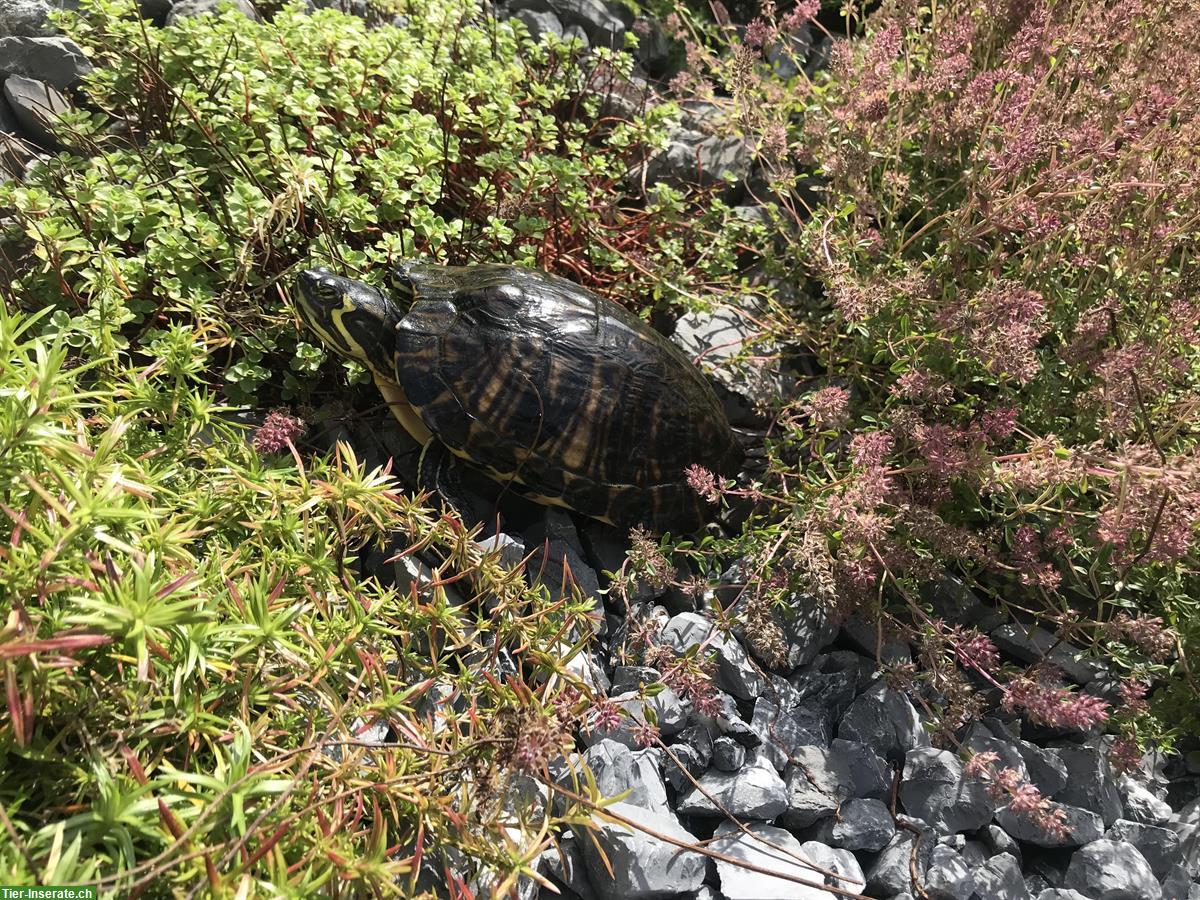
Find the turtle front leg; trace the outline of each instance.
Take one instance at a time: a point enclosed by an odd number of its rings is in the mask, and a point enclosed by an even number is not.
[[[493,518],[495,509],[487,501],[466,489],[463,482],[463,466],[438,438],[432,438],[424,444],[418,460],[417,477],[418,487],[422,490],[435,491],[446,505],[461,518],[468,527]]]

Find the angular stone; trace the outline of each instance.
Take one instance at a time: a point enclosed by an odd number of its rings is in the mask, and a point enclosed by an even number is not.
[[[735,639],[715,632],[710,622],[701,614],[684,612],[674,616],[664,628],[660,640],[683,654],[691,647],[708,641],[707,646],[717,653],[718,669],[715,680],[719,687],[743,700],[753,700],[766,690],[766,682],[751,664],[745,651]]]
[[[699,889],[704,880],[707,857],[620,822],[606,821],[596,817],[588,834],[579,834],[579,843],[589,874],[589,880],[598,895],[605,900],[661,900]],[[664,835],[687,844],[693,844],[697,841],[672,814],[645,809],[628,803],[618,802],[606,807],[606,811],[623,817],[649,831]]]
[[[166,17],[165,24],[171,26],[183,18],[197,17],[217,14],[228,0],[177,0],[173,5]],[[249,19],[258,20],[259,16],[253,4],[248,0],[232,0],[232,7]]]
[[[789,382],[778,364],[770,359],[779,349],[772,344],[762,342],[761,330],[755,321],[761,311],[761,302],[751,297],[742,297],[739,305],[727,305],[708,312],[691,312],[680,317],[671,338],[689,357],[702,359],[703,366],[714,382],[729,420],[735,426],[756,424],[763,414],[758,410],[769,408],[785,395]],[[796,612],[795,636],[789,639],[789,661],[813,643],[826,644],[836,638],[837,630],[815,599],[803,594],[795,594],[784,606]],[[788,627],[785,616],[780,622],[786,633]],[[686,162],[694,168],[694,156]]]
[[[513,569],[522,565],[525,555],[525,545],[519,538],[503,533],[499,533],[491,537],[475,542],[480,551],[485,554],[496,552],[500,563],[504,568]]]
[[[882,801],[873,799],[852,799],[843,804],[835,816],[822,821],[813,835],[815,839],[832,847],[855,851],[879,851],[889,843],[896,831],[890,812]]]
[[[714,740],[712,746],[712,760],[714,767],[723,772],[734,772],[741,768],[745,761],[746,755],[746,749],[728,736],[723,736]]]
[[[829,712],[824,706],[815,700],[805,701],[788,712],[780,713],[779,708],[764,697],[759,697],[750,726],[762,739],[762,749],[770,758],[778,770],[783,770],[799,747],[812,746],[829,746],[831,738],[831,724]]]
[[[1030,900],[1030,894],[1024,881],[1019,863],[1015,857],[1009,854],[999,854],[973,870],[976,887],[973,897],[979,900]]]
[[[837,738],[828,749],[816,746],[798,747],[793,754],[794,763],[785,770],[785,781],[788,789],[789,807],[781,820],[791,828],[804,828],[835,812],[843,803],[852,798],[871,798],[881,800],[889,795],[891,784],[890,770],[867,746]]]
[[[850,618],[843,623],[841,630],[842,637],[853,648],[876,662],[884,664],[896,664],[909,662],[911,658],[911,651],[907,642],[885,632],[881,635],[879,631],[880,626],[855,616]]]
[[[40,81],[58,89],[68,88],[93,69],[83,51],[75,42],[65,37],[14,37],[0,38],[0,82],[6,76],[17,75]]]
[[[3,81],[4,95],[24,134],[35,143],[48,149],[58,149],[61,145],[53,133],[53,126],[60,115],[70,109],[70,105],[60,92],[45,83],[14,74]]]
[[[513,17],[523,23],[528,30],[531,37],[534,41],[540,41],[547,34],[562,38],[563,27],[557,16],[553,12],[528,9],[517,10]]]
[[[1051,748],[1043,748],[1027,741],[1017,740],[1014,745],[1024,760],[1030,782],[1037,786],[1043,797],[1049,798],[1055,797],[1068,781],[1067,766],[1057,751]]]
[[[869,895],[877,897],[886,897],[899,893],[913,890],[911,869],[915,867],[917,877],[923,879],[930,861],[935,845],[932,832],[922,831],[914,860],[913,855],[914,844],[919,836],[908,830],[898,830],[892,840],[876,857],[866,870],[866,890]]]
[[[1102,819],[1094,812],[1052,801],[1050,809],[1061,809],[1066,817],[1066,834],[1062,836],[1050,834],[1024,814],[1013,813],[1007,805],[999,808],[995,815],[995,821],[1011,836],[1022,841],[1046,848],[1077,847],[1102,837],[1104,830]]]
[[[1014,838],[997,825],[990,824],[981,832],[981,836],[988,850],[993,854],[1008,854],[1021,861],[1021,853],[1020,846]]]
[[[993,752],[1000,758],[995,764],[997,769],[1010,768],[1016,771],[1022,781],[1028,779],[1027,767],[1022,753],[1012,742],[998,738],[981,723],[974,723],[962,740],[963,747],[974,753]]]
[[[677,811],[683,815],[723,816],[727,813],[742,819],[773,820],[787,808],[788,795],[785,784],[766,757],[756,752],[748,757],[745,765],[736,772],[722,772],[712,768],[698,780],[699,786],[684,795],[677,804]]]
[[[663,771],[665,780],[678,792],[693,789],[693,784],[688,775],[697,780],[708,767],[709,761],[694,747],[688,744],[675,744],[670,747],[671,755],[664,754]]]
[[[820,700],[829,710],[832,717],[835,721],[842,718],[857,695],[855,673],[848,671],[821,672],[816,668],[823,660],[819,660],[813,665],[793,674],[788,680],[799,699],[814,697]]]
[[[975,893],[976,885],[975,879],[968,865],[957,852],[947,846],[937,846],[933,850],[930,862],[924,876],[924,888],[927,895],[932,900],[967,900]]]
[[[1097,900],[1161,900],[1161,888],[1144,857],[1134,846],[1126,842],[1100,839],[1081,847],[1072,857],[1067,870],[1063,887],[1078,891]]]
[[[1121,799],[1105,751],[1099,747],[1061,744],[1054,748],[1065,765],[1067,774],[1066,784],[1055,794],[1055,800],[1094,812],[1101,816],[1107,828],[1122,815]]]
[[[1092,900],[1089,897],[1074,890],[1069,890],[1053,888],[1049,888],[1040,892],[1037,896],[1036,900]]]
[[[52,35],[56,30],[48,21],[49,12],[54,9],[75,9],[79,4],[74,0],[67,2],[46,2],[46,0],[3,0],[0,4],[0,37],[15,36],[31,37]]]
[[[1075,658],[1082,653],[1080,649],[1058,639],[1055,635],[1039,626],[1028,627],[1011,621],[993,628],[990,633],[992,640],[1002,652],[1025,663],[1035,663],[1046,657],[1070,679],[1078,684],[1084,684],[1106,673],[1107,669],[1101,662],[1085,658]]]
[[[649,667],[617,667],[614,671],[610,699],[638,721],[648,720],[647,709],[651,712],[662,736],[669,739],[685,728],[688,716],[688,706],[669,686],[661,685],[652,696],[645,697],[639,696],[646,685],[658,683],[660,677],[657,670]]]
[[[586,866],[580,848],[580,842],[573,834],[568,833],[558,838],[557,845],[549,848],[539,856],[539,870],[556,882],[559,886],[567,888],[582,900],[596,900],[596,895],[587,877]]]
[[[800,846],[806,857],[816,865],[835,874],[825,876],[825,884],[852,893],[860,893],[865,885],[865,879],[861,867],[853,854],[848,850],[832,848],[818,841],[806,841]]]
[[[956,575],[947,574],[938,581],[929,583],[922,591],[922,598],[930,603],[936,616],[952,623],[969,627],[974,627],[986,633],[1004,622],[1004,616],[992,607],[984,604],[974,592]]]
[[[525,571],[534,585],[539,584],[545,587],[554,601],[564,598],[570,599],[577,588],[584,600],[590,600],[594,612],[596,633],[603,634],[608,630],[604,626],[604,608],[598,577],[583,558],[580,551],[570,542],[555,538],[535,547]]]
[[[908,752],[899,789],[900,799],[909,815],[915,816],[942,830],[953,833],[978,829],[990,821],[995,811],[995,804],[988,794],[986,787],[980,779],[964,776],[962,761],[951,752],[929,748],[918,748]]]
[[[787,808],[781,816],[781,822],[790,828],[803,829],[837,812],[839,804],[836,794],[827,792],[819,788],[811,781],[801,766],[789,766],[785,773],[785,784],[787,792]]]
[[[772,871],[774,875],[750,870],[743,866],[717,859],[716,866],[722,896],[730,900],[786,900],[831,900],[831,895],[823,889],[826,876],[801,860],[809,859],[798,840],[783,829],[760,823],[749,823],[746,828],[752,833],[747,835],[732,822],[723,822],[717,829],[710,849],[744,863]]]
[[[597,788],[605,798],[618,796],[628,791],[628,795],[623,798],[625,803],[666,813],[670,812],[665,788],[656,757],[647,757],[646,752],[634,753],[628,747],[611,740],[603,740],[584,751],[582,758],[592,772]]]
[[[1106,831],[1105,838],[1115,841],[1124,841],[1136,847],[1150,866],[1156,878],[1163,879],[1171,868],[1182,860],[1182,854],[1178,835],[1172,830],[1157,826],[1143,824],[1124,819],[1119,819]]]
[[[1186,868],[1181,865],[1173,865],[1161,881],[1163,900],[1190,900],[1194,888],[1200,894],[1200,886],[1193,883],[1187,872]]]
[[[929,740],[915,708],[905,695],[881,682],[856,698],[838,726],[837,737],[865,744],[877,753],[894,762],[900,762],[909,750],[929,745]]]
[[[1144,785],[1131,777],[1125,776],[1118,779],[1118,788],[1123,802],[1124,818],[1149,825],[1163,825],[1172,817],[1171,806],[1157,797]]]

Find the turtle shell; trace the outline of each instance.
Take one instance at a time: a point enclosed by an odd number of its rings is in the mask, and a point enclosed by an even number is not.
[[[687,484],[684,470],[695,463],[721,474],[734,474],[743,457],[717,396],[702,374],[676,346],[624,308],[569,281],[539,271],[499,265],[444,267],[409,263],[397,271],[411,289],[413,302],[396,329],[395,377],[405,397],[430,431],[457,455],[539,502],[557,504],[625,528],[641,523],[657,531],[694,531],[705,519],[705,503]]]

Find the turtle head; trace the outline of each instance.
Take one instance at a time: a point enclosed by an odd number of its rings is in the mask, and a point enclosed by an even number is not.
[[[362,282],[338,276],[323,268],[303,270],[298,277],[299,296],[294,303],[306,325],[331,348],[341,354],[362,362],[375,373],[386,376],[392,370],[395,330],[402,317],[402,312],[378,290]]]

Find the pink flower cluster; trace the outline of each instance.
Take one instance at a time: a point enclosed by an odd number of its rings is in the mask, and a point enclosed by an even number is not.
[[[298,417],[293,416],[285,409],[277,409],[270,412],[263,423],[256,431],[253,441],[254,449],[260,453],[277,453],[285,451],[298,439],[303,435],[307,427],[306,423]]]
[[[1006,685],[1002,705],[1006,712],[1020,710],[1032,721],[1048,727],[1064,729],[1085,730],[1108,719],[1108,703],[1100,698],[1088,694],[1076,693],[1043,682],[1037,678],[1027,674],[1014,679]]]
[[[995,765],[999,760],[998,754],[987,751],[973,754],[964,766],[964,777],[988,778],[988,793],[999,802],[1007,802],[1008,809],[1013,813],[1029,819],[1047,834],[1059,838],[1064,838],[1070,833],[1065,812],[1062,808],[1043,797],[1036,786],[1023,780],[1018,770],[1007,767],[996,770]]]

